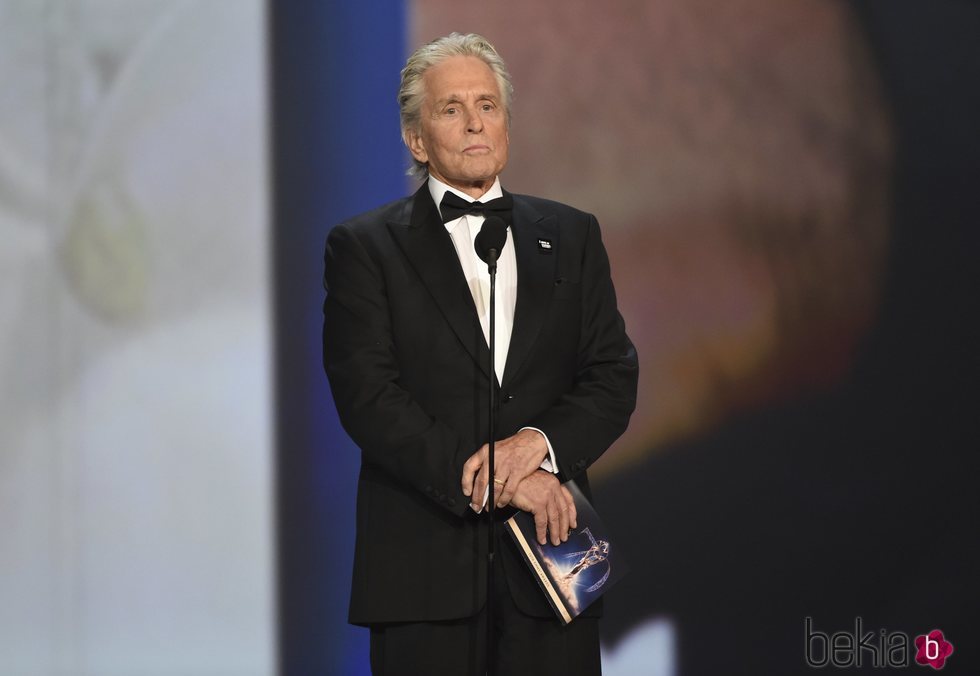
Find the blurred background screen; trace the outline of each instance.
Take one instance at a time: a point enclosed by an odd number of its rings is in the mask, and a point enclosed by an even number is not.
[[[269,674],[274,667],[273,430],[267,144],[266,26],[262,1],[164,2],[153,0],[5,1],[0,3],[0,299],[0,673],[16,676],[63,674]]]

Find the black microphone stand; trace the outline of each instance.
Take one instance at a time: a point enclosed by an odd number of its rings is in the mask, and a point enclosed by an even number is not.
[[[495,492],[496,488],[495,477],[494,456],[496,429],[495,422],[497,386],[495,368],[495,284],[498,250],[491,248],[488,253],[488,269],[490,276],[489,329],[489,398],[488,485],[488,514],[490,521],[488,532],[487,595],[486,605],[487,637],[486,651],[487,659],[487,676],[494,676],[493,645],[494,593],[495,517]]]
[[[506,242],[507,234],[507,227],[503,219],[497,216],[490,216],[484,220],[481,230],[474,243],[478,256],[487,263],[490,277],[489,322],[488,342],[489,350],[489,387],[488,412],[489,432],[487,466],[488,475],[487,484],[489,526],[488,537],[486,619],[486,663],[488,676],[493,676],[494,670],[493,647],[494,597],[494,566],[496,531],[495,516],[495,457],[496,417],[498,389],[495,366],[495,290],[497,260]]]

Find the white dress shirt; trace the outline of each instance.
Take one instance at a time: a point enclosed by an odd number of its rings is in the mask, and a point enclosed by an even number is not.
[[[454,243],[458,257],[475,304],[485,339],[489,346],[489,323],[490,277],[487,265],[480,259],[475,250],[475,240],[485,220],[482,214],[471,213],[444,224]],[[517,289],[517,263],[509,224],[506,242],[498,257],[496,278],[495,327],[495,371],[498,383],[502,382],[513,326]],[[476,200],[430,176],[429,189],[437,207],[448,190],[468,202]],[[479,201],[483,203],[504,196],[498,178]]]
[[[451,237],[465,277],[475,304],[485,339],[489,346],[489,307],[490,275],[486,264],[480,259],[475,250],[475,240],[485,219],[481,214],[467,214],[459,218],[446,222],[445,226]],[[495,333],[494,368],[498,383],[502,381],[513,328],[517,294],[517,264],[511,228],[508,224],[506,242],[498,258],[495,291]],[[469,203],[478,200],[438,180],[430,175],[428,179],[428,188],[435,204],[439,206],[445,193],[450,191]],[[542,430],[532,427],[523,427],[539,432],[547,443],[548,455],[541,464],[541,468],[557,474],[557,464],[551,442]],[[504,196],[498,176],[490,188],[478,199],[482,203]]]

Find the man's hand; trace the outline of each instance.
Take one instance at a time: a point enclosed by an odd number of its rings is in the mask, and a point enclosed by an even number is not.
[[[530,429],[525,429],[506,439],[496,441],[494,459],[495,468],[494,497],[496,506],[503,507],[510,503],[521,481],[540,468],[541,463],[548,455],[547,441],[540,432]],[[487,458],[489,446],[485,444],[465,462],[461,480],[463,493],[470,498],[471,502],[479,512],[489,482]]]
[[[556,475],[544,470],[538,470],[526,478],[520,484],[510,504],[517,508],[531,513],[534,517],[538,542],[543,545],[547,542],[546,535],[550,535],[551,544],[556,545],[567,540],[569,531],[577,526],[577,514],[572,496],[566,487],[560,484]]]

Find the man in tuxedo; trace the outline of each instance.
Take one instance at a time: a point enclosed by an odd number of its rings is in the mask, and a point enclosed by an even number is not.
[[[587,470],[624,430],[635,405],[638,363],[617,307],[608,263],[595,217],[554,201],[503,192],[498,176],[508,160],[511,84],[503,61],[484,37],[454,34],[420,47],[406,62],[399,93],[403,138],[414,159],[414,173],[427,179],[415,194],[333,227],[325,253],[324,361],[341,421],[362,452],[357,501],[357,533],[349,621],[371,627],[371,663],[374,674],[478,674],[485,660],[486,621],[493,621],[496,674],[600,674],[596,607],[563,628],[499,523],[494,570],[494,617],[487,618],[487,498],[494,499],[500,521],[519,509],[533,513],[539,541],[561,542],[576,523],[574,504],[562,483],[574,478],[588,496]],[[500,215],[509,227],[497,271],[495,374],[489,370],[489,274],[474,250],[474,241],[487,215]],[[494,477],[489,477],[487,462],[489,378],[499,382]]]

